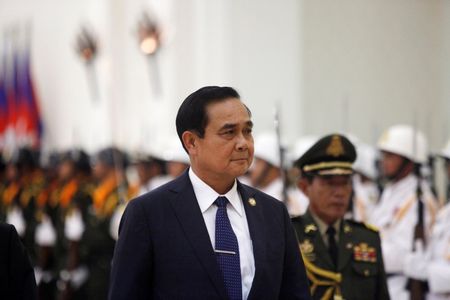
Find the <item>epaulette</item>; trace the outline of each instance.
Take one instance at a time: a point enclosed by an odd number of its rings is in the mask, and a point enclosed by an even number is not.
[[[366,228],[370,230],[378,233],[379,231],[379,229],[375,226],[371,224],[368,223],[355,221],[355,220],[348,219],[344,221],[351,223],[353,225],[354,225]]]
[[[367,223],[363,223],[364,226],[369,229],[375,232],[379,232],[379,231],[378,227],[374,226],[374,225]]]

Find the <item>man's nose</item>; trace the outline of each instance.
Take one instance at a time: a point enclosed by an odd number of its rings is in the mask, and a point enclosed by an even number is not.
[[[249,146],[248,144],[249,142],[243,134],[242,133],[237,136],[236,148],[240,151],[247,150]]]
[[[346,195],[348,186],[349,185],[342,183],[338,184],[335,184],[333,187],[334,194],[337,196],[342,196]]]

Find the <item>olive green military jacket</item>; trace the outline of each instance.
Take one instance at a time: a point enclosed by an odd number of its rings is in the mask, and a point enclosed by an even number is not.
[[[309,211],[302,215],[291,220],[296,231],[300,247],[307,271],[307,275],[310,282],[311,292],[313,299],[339,299],[352,300],[389,299],[385,273],[383,264],[380,239],[378,232],[361,223],[344,219],[341,223],[338,244],[338,265],[336,269],[329,254],[318,227]]]

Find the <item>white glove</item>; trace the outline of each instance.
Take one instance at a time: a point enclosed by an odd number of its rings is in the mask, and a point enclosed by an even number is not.
[[[116,241],[118,240],[118,233],[121,219],[125,209],[125,205],[119,205],[113,214],[110,221],[110,226],[109,231],[112,238]]]
[[[43,273],[40,267],[35,267],[34,270],[35,278],[37,287],[38,285],[39,287],[40,281],[41,283]]]
[[[26,226],[26,222],[24,218],[21,210],[18,206],[14,205],[12,209],[8,212],[6,222],[15,226],[17,232],[20,237],[23,237],[25,232]]]
[[[85,283],[89,276],[89,272],[86,266],[81,266],[71,271],[69,271],[65,269],[60,272],[60,277],[63,281],[68,282],[70,282],[70,285],[76,290],[78,289]]]
[[[82,236],[85,229],[85,226],[80,212],[78,209],[74,209],[67,217],[66,215],[64,231],[66,238],[71,241],[80,241]]]
[[[415,251],[405,255],[404,272],[406,276],[418,280],[427,280],[428,276],[428,261],[425,251],[424,253],[423,245],[422,241],[418,240],[415,243]]]
[[[38,245],[43,246],[54,246],[56,241],[56,231],[49,217],[45,214],[44,213],[41,223],[37,226],[35,234],[35,240]]]
[[[71,272],[71,285],[76,289],[77,289],[84,284],[87,280],[89,276],[89,272],[87,268],[83,266],[81,267],[79,267]]]

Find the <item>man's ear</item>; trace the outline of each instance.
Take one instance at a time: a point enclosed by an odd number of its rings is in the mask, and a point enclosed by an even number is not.
[[[309,196],[308,193],[308,187],[310,183],[309,183],[308,179],[302,177],[297,181],[297,185],[300,190],[307,196]]]
[[[198,136],[194,133],[190,131],[184,131],[182,135],[182,140],[184,145],[187,150],[189,155],[194,154],[196,153],[197,149],[197,142]]]

